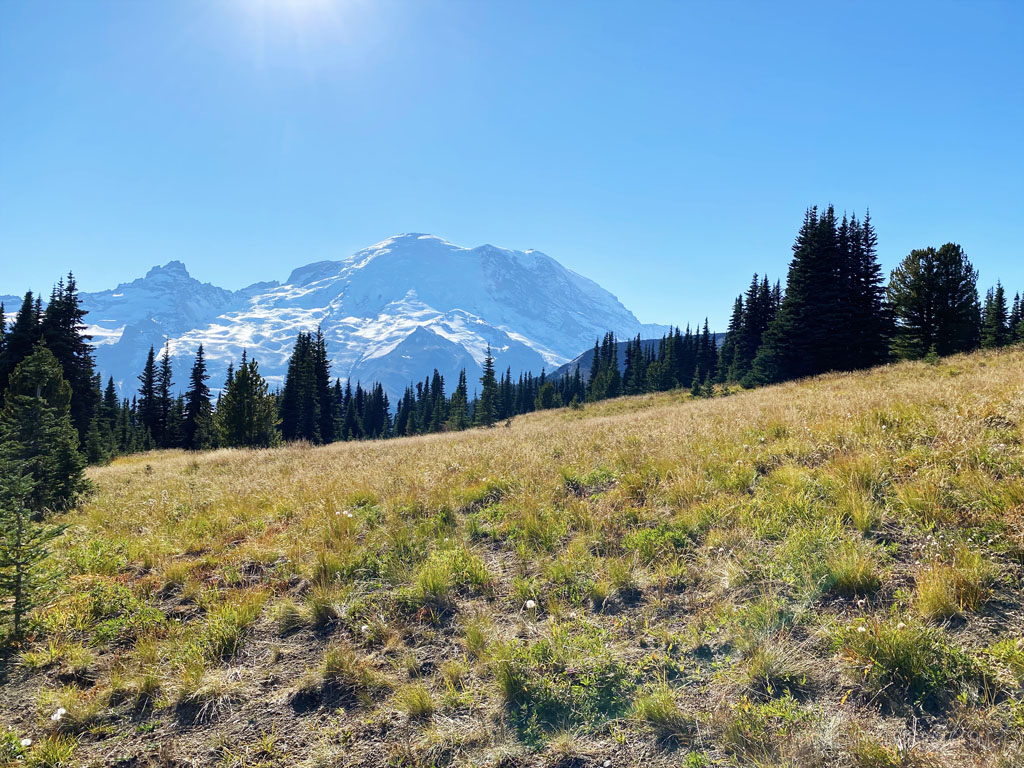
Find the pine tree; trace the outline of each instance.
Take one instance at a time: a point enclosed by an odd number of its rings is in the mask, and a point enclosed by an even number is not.
[[[494,360],[488,344],[483,366],[483,373],[481,377],[481,394],[474,410],[474,420],[476,425],[489,427],[494,425],[497,416],[498,400],[498,385],[495,377]]]
[[[937,250],[931,247],[912,251],[891,274],[888,290],[888,298],[896,323],[892,347],[895,355],[905,358],[920,358],[932,351],[943,356],[976,348],[979,335],[979,306],[977,288],[977,273],[959,245],[948,243]]]
[[[24,503],[33,510],[65,509],[85,490],[86,482],[83,476],[84,460],[78,451],[79,439],[70,418],[71,387],[63,378],[60,365],[44,344],[40,343],[32,354],[23,360],[11,374],[0,417],[0,460],[31,479],[32,487]]]
[[[63,532],[65,526],[49,524],[42,520],[42,510],[31,506],[32,499],[37,497],[32,478],[22,473],[17,463],[0,458],[0,618],[10,617],[12,639],[20,640],[24,634],[26,617],[38,603],[38,599],[47,586],[51,576],[42,566],[48,556],[50,543]]]
[[[1009,320],[1004,288],[998,281],[995,289],[988,290],[982,316],[982,322],[980,336],[980,341],[982,348],[998,348],[1006,345],[1009,341]]]

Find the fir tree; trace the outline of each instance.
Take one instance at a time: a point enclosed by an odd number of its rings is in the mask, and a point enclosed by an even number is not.
[[[30,611],[36,607],[52,576],[42,567],[49,554],[50,543],[64,531],[64,526],[52,525],[43,521],[40,509],[31,506],[32,500],[38,497],[31,477],[23,475],[17,463],[0,458],[0,618],[10,617],[11,637],[19,641],[25,632],[25,620]]]
[[[490,347],[488,344],[484,361],[481,379],[481,394],[474,410],[474,420],[477,426],[493,426],[497,417],[498,401],[498,387],[495,375],[494,362]]]
[[[154,347],[151,345],[143,371],[139,376],[140,387],[138,392],[137,413],[142,430],[150,435],[155,440],[160,433],[160,401],[159,382]]]
[[[212,447],[217,443],[213,420],[213,412],[208,383],[209,376],[207,372],[203,345],[200,343],[190,375],[189,384],[185,397],[183,440],[184,447],[189,450],[204,450]]]
[[[82,442],[99,405],[99,393],[94,386],[94,356],[90,342],[92,337],[85,333],[86,325],[83,319],[87,313],[82,309],[74,275],[69,272],[66,284],[62,281],[58,283],[40,320],[40,333],[61,367],[63,376],[71,388],[71,418]]]
[[[172,394],[173,380],[172,366],[169,351],[169,341],[164,346],[157,374],[157,412],[156,429],[152,430],[154,439],[159,447],[164,448],[173,447],[173,439],[170,433],[172,426],[171,422],[174,399]]]
[[[259,373],[257,360],[248,361],[244,351],[242,359],[237,371],[232,370],[227,386],[222,395],[215,419],[221,442],[229,447],[267,447],[277,442],[276,418],[276,404],[268,389],[267,383]]]
[[[468,388],[465,368],[460,371],[459,380],[450,402],[447,429],[458,431],[466,429],[469,425],[468,414]]]
[[[25,294],[21,308],[17,313],[13,323],[5,335],[3,353],[0,357],[0,396],[4,392],[8,384],[9,376],[20,362],[30,355],[40,336],[38,305],[31,291]]]
[[[79,439],[70,418],[71,387],[63,378],[60,365],[44,344],[40,343],[32,354],[20,363],[11,374],[0,417],[0,460],[31,479],[31,486],[25,504],[33,510],[66,509],[87,486],[83,474],[84,460],[78,451]]]
[[[982,316],[982,321],[980,335],[981,348],[997,348],[1005,346],[1009,341],[1009,319],[1004,289],[998,281],[996,287],[988,290]]]

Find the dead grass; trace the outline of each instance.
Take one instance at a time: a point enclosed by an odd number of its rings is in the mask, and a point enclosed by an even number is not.
[[[41,744],[52,705],[75,713],[61,729],[78,739],[45,742],[82,762],[149,762],[154,745],[173,745],[178,762],[209,763],[211,739],[222,739],[224,761],[250,755],[269,765],[265,733],[281,734],[291,763],[373,763],[381,754],[403,764],[596,764],[907,765],[990,765],[1019,752],[1023,672],[1016,643],[1024,627],[1021,589],[1024,554],[1024,351],[1017,349],[832,376],[696,402],[682,392],[643,396],[520,417],[509,427],[381,442],[132,456],[89,471],[98,492],[64,520],[71,525],[54,560],[64,573],[47,608],[35,614],[32,639],[2,684],[0,719]],[[870,734],[908,733],[927,720],[931,734],[906,747],[878,736],[850,742],[852,724]]]

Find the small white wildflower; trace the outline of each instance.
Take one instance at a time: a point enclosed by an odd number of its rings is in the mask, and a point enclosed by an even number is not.
[[[902,630],[906,628],[908,626],[903,622],[902,621],[897,624],[897,628],[898,630]]]
[[[867,631],[865,625],[861,625],[857,627],[857,632],[860,633],[864,633]]]
[[[51,721],[59,722],[66,713],[67,711],[64,707],[59,707],[50,717]]]
[[[369,631],[369,626],[368,624],[364,624],[360,626],[360,631],[366,635]]]
[[[335,513],[336,516],[339,516],[341,514],[340,510],[336,510]]]
[[[866,600],[863,598],[857,600],[857,606],[862,607],[866,604]]]
[[[536,602],[532,599],[528,599],[525,603],[525,608],[528,610],[534,610],[536,607]]]
[[[24,738],[20,740],[21,747],[26,748],[30,747],[33,743],[31,738]]]

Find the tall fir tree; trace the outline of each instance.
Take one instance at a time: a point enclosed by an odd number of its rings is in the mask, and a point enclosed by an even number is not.
[[[216,443],[216,436],[213,420],[213,411],[209,388],[206,382],[210,379],[206,367],[204,347],[200,343],[190,375],[189,386],[185,396],[183,440],[184,447],[189,450],[203,450],[214,447]]]
[[[5,336],[3,354],[0,358],[0,396],[5,391],[10,375],[18,364],[32,353],[34,347],[41,337],[40,325],[39,306],[31,291],[25,294],[22,304]]]
[[[1009,328],[1009,317],[1004,288],[998,281],[996,287],[987,292],[986,299],[982,313],[982,320],[980,334],[980,343],[982,348],[997,348],[1005,346],[1009,341],[1010,337]]]
[[[173,406],[175,398],[172,393],[173,383],[173,373],[171,360],[169,352],[169,342],[165,342],[157,373],[157,413],[156,428],[153,433],[153,437],[158,447],[165,448],[172,447],[171,423]]]
[[[474,420],[477,426],[493,426],[497,417],[498,403],[498,386],[495,374],[494,361],[490,346],[488,344],[484,361],[481,379],[481,393],[474,409]]]
[[[148,434],[150,440],[157,440],[160,433],[160,404],[159,381],[154,347],[152,345],[149,350],[144,368],[138,378],[140,385],[138,392],[137,413],[141,429]]]
[[[71,387],[71,418],[82,443],[98,407],[99,395],[94,386],[94,355],[90,342],[92,337],[86,333],[84,318],[87,313],[81,306],[81,301],[73,273],[68,273],[67,282],[60,281],[53,291],[49,302],[40,320],[40,330],[42,337],[62,368],[63,377]]]

